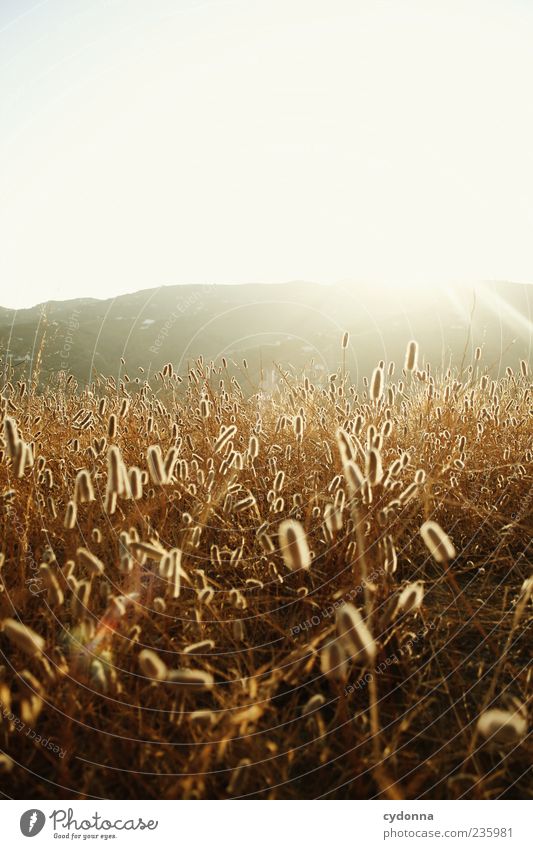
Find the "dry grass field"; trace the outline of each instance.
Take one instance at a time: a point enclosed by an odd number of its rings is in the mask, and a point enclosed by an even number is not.
[[[415,343],[408,344],[405,364],[380,363],[360,388],[353,387],[341,364],[348,339],[339,346],[339,372],[317,386],[303,375],[279,368],[278,387],[266,397],[253,383],[244,362],[240,381],[229,375],[226,363],[195,362],[188,374],[176,375],[168,364],[150,385],[124,368],[120,382],[99,376],[85,389],[63,375],[41,395],[32,386],[11,377],[2,387],[3,441],[0,452],[1,585],[0,590],[0,786],[5,796],[20,798],[522,798],[531,794],[531,741],[529,736],[532,557],[533,393],[525,361],[495,379],[486,372],[481,354],[442,373],[423,363]]]

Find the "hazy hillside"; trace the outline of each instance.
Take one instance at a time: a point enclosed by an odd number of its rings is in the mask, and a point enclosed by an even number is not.
[[[140,366],[150,375],[170,360],[178,372],[199,355],[209,358],[223,356],[235,361],[237,371],[244,357],[248,360],[250,381],[258,380],[261,369],[265,381],[276,362],[309,368],[312,359],[317,372],[339,368],[339,337],[346,328],[352,334],[347,364],[356,381],[381,358],[401,360],[407,339],[414,336],[419,340],[423,356],[433,363],[443,363],[478,344],[484,346],[484,365],[500,369],[530,355],[530,330],[533,311],[533,286],[502,282],[406,295],[362,285],[327,287],[312,283],[294,282],[279,285],[197,285],[167,286],[105,300],[87,298],[48,303],[18,311],[0,308],[0,348],[3,364],[10,359],[20,377],[35,363],[41,350],[40,376],[43,383],[63,368],[83,383],[89,379],[93,369],[105,374],[117,374],[121,368],[121,357],[126,358],[128,378],[133,382]]]

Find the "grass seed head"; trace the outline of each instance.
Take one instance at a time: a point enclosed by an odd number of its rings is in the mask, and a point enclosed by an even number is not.
[[[479,718],[477,724],[477,729],[480,734],[490,742],[501,745],[512,745],[517,743],[525,737],[527,733],[527,719],[518,711],[513,713],[507,710],[493,708],[482,713]]]
[[[384,383],[384,373],[382,367],[377,367],[372,374],[369,391],[370,399],[375,402],[379,401],[383,393]]]
[[[338,637],[349,657],[359,663],[368,664],[374,660],[377,652],[376,644],[358,609],[352,603],[346,603],[337,609],[336,624]]]
[[[292,571],[296,571],[301,569],[308,570],[311,564],[311,557],[306,534],[304,529],[300,522],[290,519],[282,522],[279,527],[279,540],[281,553],[286,566]]]
[[[447,563],[455,558],[456,552],[452,542],[448,536],[437,522],[432,520],[428,520],[421,526],[420,531],[422,538],[434,560],[440,564]]]
[[[408,344],[406,352],[405,363],[405,370],[409,372],[415,371],[417,367],[418,351],[418,345],[415,340],[411,340]]]
[[[408,584],[402,591],[399,596],[396,610],[398,614],[405,614],[413,613],[420,609],[424,596],[424,586],[422,581],[417,581]]]
[[[24,653],[30,656],[41,655],[45,646],[45,640],[29,627],[18,621],[11,618],[6,618],[3,623],[3,630],[9,641]]]
[[[165,680],[167,676],[167,666],[157,653],[150,649],[145,649],[140,652],[138,659],[139,665],[142,673],[147,677],[158,681]]]

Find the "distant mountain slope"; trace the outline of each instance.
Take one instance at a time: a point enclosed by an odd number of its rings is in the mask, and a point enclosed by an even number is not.
[[[124,358],[129,379],[139,376],[139,366],[149,375],[171,360],[176,371],[185,372],[187,364],[202,354],[207,359],[226,356],[239,372],[243,357],[248,360],[250,381],[258,380],[260,367],[264,378],[277,362],[301,368],[313,362],[318,373],[338,368],[340,361],[340,338],[345,329],[351,332],[347,363],[354,377],[368,374],[379,359],[394,360],[401,364],[407,339],[418,338],[423,356],[435,366],[448,363],[450,356],[460,360],[466,347],[468,360],[475,344],[484,347],[483,364],[497,371],[531,357],[533,306],[533,286],[502,282],[411,294],[383,290],[367,285],[322,286],[314,283],[293,282],[279,285],[188,285],[159,287],[105,300],[87,298],[52,302],[17,311],[0,308],[0,349],[3,366],[10,361],[17,376],[28,373],[41,351],[40,374],[43,383],[62,370],[72,373],[81,384],[89,381],[93,369],[105,374],[125,373],[120,360]]]

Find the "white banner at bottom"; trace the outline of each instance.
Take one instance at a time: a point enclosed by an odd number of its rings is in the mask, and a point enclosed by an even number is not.
[[[533,845],[531,830],[532,803],[527,801],[434,801],[422,802],[350,801],[172,801],[143,800],[133,801],[55,801],[5,801],[1,802],[2,846],[28,846],[28,840],[35,838],[35,847],[85,844],[125,847],[156,847],[162,849],[173,846],[200,847],[230,847],[234,849],[287,849],[291,847],[366,847],[424,847],[428,845],[454,847],[528,849]]]

